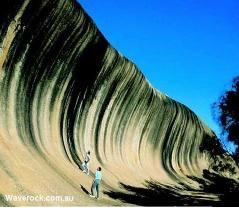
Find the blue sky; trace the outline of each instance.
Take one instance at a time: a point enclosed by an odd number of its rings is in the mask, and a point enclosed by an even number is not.
[[[102,33],[111,44],[115,48],[135,63],[154,87],[176,100],[186,105],[190,108],[211,128],[219,135],[220,130],[217,124],[213,119],[211,111],[211,104],[216,101],[223,92],[230,87],[231,79],[239,74],[239,0],[146,0],[142,1],[130,0],[103,0],[99,1],[93,0],[79,0],[80,3],[87,12],[93,19]],[[234,146],[225,141],[223,142],[232,150]]]

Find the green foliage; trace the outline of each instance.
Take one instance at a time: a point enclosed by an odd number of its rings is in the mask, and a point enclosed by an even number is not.
[[[228,140],[234,142],[238,147],[239,143],[239,76],[238,76],[233,79],[231,89],[227,91],[220,97],[218,101],[213,104],[213,109],[220,126],[222,130],[222,134],[227,136]],[[239,148],[237,148],[235,153],[234,155],[238,162],[239,160]]]
[[[213,135],[211,135],[205,134],[201,144],[199,148],[199,149],[201,152],[205,151],[210,152],[213,158],[216,159],[217,156],[222,156],[225,152],[225,151],[222,146],[218,139],[217,138],[215,134]]]

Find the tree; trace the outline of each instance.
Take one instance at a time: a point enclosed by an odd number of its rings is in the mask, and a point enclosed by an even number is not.
[[[229,141],[231,141],[237,145],[236,151],[233,155],[235,159],[239,162],[239,76],[238,76],[233,79],[231,89],[227,91],[220,97],[218,101],[213,104],[213,107],[214,113],[219,124],[222,130],[222,135],[226,136]]]

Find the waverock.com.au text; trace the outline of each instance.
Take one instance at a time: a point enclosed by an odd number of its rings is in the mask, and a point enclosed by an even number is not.
[[[8,194],[10,195],[4,195],[5,200],[10,202],[11,201],[15,201],[15,202],[19,201],[26,202],[59,202],[70,202],[74,201],[74,196],[70,196],[54,195],[49,195],[45,196],[41,195],[14,195]]]

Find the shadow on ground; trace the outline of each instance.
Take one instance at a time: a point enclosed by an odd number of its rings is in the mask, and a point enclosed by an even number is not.
[[[212,193],[218,195],[219,201],[214,205],[221,206],[239,206],[239,182],[235,180],[230,178],[224,177],[218,174],[209,172],[208,170],[204,170],[203,173],[204,180],[194,177],[187,176],[193,180],[198,182],[205,193]]]
[[[195,181],[200,184],[201,190],[195,190],[185,186],[180,187],[176,187],[166,186],[154,181],[146,181],[145,188],[135,187],[121,183],[120,182],[120,186],[123,192],[109,191],[103,192],[110,197],[121,201],[127,203],[143,206],[239,206],[239,185],[236,181],[205,170],[204,169],[203,179],[194,177],[189,177],[190,179]],[[189,192],[193,193],[194,196],[185,194],[185,190]],[[216,200],[215,198],[206,197],[212,195],[216,196]]]
[[[83,186],[81,184],[81,189],[84,190],[82,191],[88,195],[90,194],[88,190]]]

